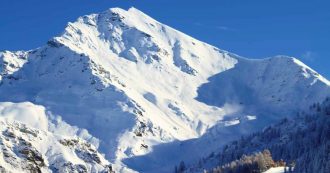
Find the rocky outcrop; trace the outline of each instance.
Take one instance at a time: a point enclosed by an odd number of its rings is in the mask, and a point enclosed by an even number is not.
[[[69,173],[75,172],[79,173],[96,172],[113,173],[112,165],[101,155],[93,145],[77,137],[73,139],[52,134],[51,133],[28,127],[27,125],[17,122],[10,122],[4,119],[0,119],[0,172],[28,172],[32,173],[49,172],[59,172],[63,173],[68,172]]]

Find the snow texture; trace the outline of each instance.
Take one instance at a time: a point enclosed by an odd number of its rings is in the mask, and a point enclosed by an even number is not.
[[[286,168],[283,167],[275,167],[277,168],[272,168],[264,172],[265,173],[284,173],[284,169]]]

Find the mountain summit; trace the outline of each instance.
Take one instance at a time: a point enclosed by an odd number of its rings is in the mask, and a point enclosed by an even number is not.
[[[211,145],[216,140],[224,143],[238,138],[243,134],[247,134],[260,129],[287,115],[324,99],[330,92],[330,82],[319,74],[295,58],[283,56],[279,56],[258,60],[247,59],[199,41],[153,19],[135,8],[127,10],[113,8],[101,13],[88,15],[78,18],[74,23],[69,23],[62,34],[49,40],[46,45],[31,51],[4,52],[0,53],[0,102],[27,103],[44,107],[48,128],[40,129],[48,132],[58,117],[69,126],[81,129],[72,135],[99,146],[98,150],[113,164],[115,170],[119,172],[168,172],[173,170],[173,165],[182,160],[192,161],[193,156],[201,156],[220,146]],[[4,112],[0,115],[22,123],[27,123],[26,119],[18,119]],[[45,170],[51,170],[52,159],[46,157]],[[55,136],[61,130],[51,130]]]

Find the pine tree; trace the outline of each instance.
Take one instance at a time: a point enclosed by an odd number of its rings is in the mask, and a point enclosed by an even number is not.
[[[183,173],[186,169],[186,167],[184,161],[181,161],[179,165],[178,172],[179,173]]]

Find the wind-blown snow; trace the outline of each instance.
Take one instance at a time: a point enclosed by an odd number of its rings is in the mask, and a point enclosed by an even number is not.
[[[48,120],[46,114],[45,116],[45,111],[43,107],[41,106],[37,106],[31,103],[25,102],[27,103],[20,103],[18,104],[6,102],[7,103],[0,103],[0,117],[6,118],[7,119],[13,121],[15,120],[35,128],[42,130],[47,130],[48,128]]]
[[[62,34],[52,39],[44,46],[33,51],[13,53],[9,52],[1,53],[0,102],[31,102],[43,106],[53,115],[52,122],[56,119],[69,127],[78,126],[81,134],[89,133],[100,141],[100,149],[108,159],[119,165],[128,167],[141,172],[153,172],[160,169],[166,172],[181,160],[190,160],[194,157],[205,154],[217,146],[209,145],[214,140],[229,141],[249,132],[260,129],[277,119],[281,118],[283,112],[292,112],[302,108],[310,103],[321,100],[330,94],[329,81],[296,59],[282,56],[260,60],[249,60],[219,49],[195,39],[156,21],[134,8],[127,10],[113,8],[99,14],[93,14],[81,17],[76,21],[68,25]],[[9,116],[38,128],[46,128],[35,126],[33,120],[25,122],[25,117]],[[119,166],[118,171],[128,171],[123,169]],[[141,164],[147,160],[149,164]],[[207,150],[203,145],[208,145]]]

